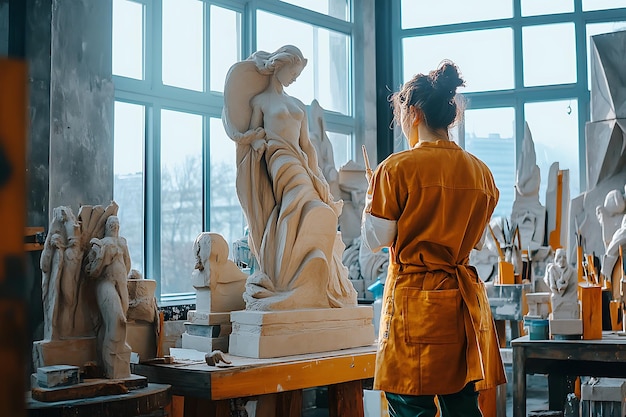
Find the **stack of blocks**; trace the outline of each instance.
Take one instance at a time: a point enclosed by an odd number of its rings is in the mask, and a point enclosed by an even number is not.
[[[214,350],[220,350],[227,353],[229,346],[229,336],[232,329],[229,312],[210,312],[211,301],[210,303],[211,291],[207,288],[197,288],[196,310],[189,310],[186,323],[184,323],[186,332],[182,334],[182,347],[188,349],[194,349],[203,352],[210,352]]]
[[[600,379],[593,379],[581,385],[581,417],[622,417],[626,415],[626,379],[602,378]]]

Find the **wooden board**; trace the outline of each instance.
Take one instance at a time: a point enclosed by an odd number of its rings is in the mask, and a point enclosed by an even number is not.
[[[0,241],[0,323],[0,353],[3,359],[3,364],[0,368],[0,416],[24,416],[25,412],[23,393],[25,389],[26,366],[24,348],[26,344],[26,303],[23,296],[25,286],[24,273],[25,266],[24,247],[24,229],[26,214],[26,172],[27,100],[27,67],[24,61],[0,59],[0,216],[3,220],[2,237]]]
[[[137,416],[145,416],[150,414],[163,415],[157,411],[165,409],[170,404],[171,398],[170,385],[150,384],[145,388],[134,390],[122,395],[113,395],[57,402],[39,402],[27,396],[28,417],[103,417],[122,416],[126,417]]]
[[[88,379],[76,385],[50,388],[40,387],[32,387],[31,394],[33,399],[42,402],[52,402],[81,399],[102,396],[122,394],[127,394],[130,390],[144,388],[148,385],[147,378],[132,374],[130,378],[113,380],[101,378],[95,379]]]

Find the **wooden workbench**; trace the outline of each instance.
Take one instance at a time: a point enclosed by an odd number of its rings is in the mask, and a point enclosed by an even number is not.
[[[513,417],[526,417],[526,374],[548,374],[549,402],[549,410],[563,410],[567,392],[566,388],[567,382],[578,376],[614,377],[621,378],[626,378],[626,336],[620,335],[616,332],[608,332],[604,331],[602,339],[595,340],[530,340],[527,335],[511,341],[513,356]]]
[[[248,358],[226,355],[232,363],[230,366],[209,366],[203,361],[181,361],[171,364],[134,364],[132,373],[147,376],[150,382],[171,384],[173,394],[185,397],[185,416],[230,417],[229,399],[264,396],[275,401],[276,417],[299,417],[302,407],[302,389],[323,386],[328,386],[329,403],[329,413],[331,417],[360,417],[364,416],[363,403],[362,381],[373,378],[376,350],[375,345],[365,347],[346,349],[337,351],[266,359]]]

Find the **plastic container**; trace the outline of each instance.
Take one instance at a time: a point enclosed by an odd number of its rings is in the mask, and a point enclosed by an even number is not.
[[[376,338],[378,336],[380,321],[382,306],[382,301],[384,286],[380,280],[378,279],[366,289],[371,292],[374,298],[373,307],[374,312],[373,315],[373,322]]]
[[[549,320],[545,319],[536,319],[532,320],[528,320],[527,322],[529,329],[529,340],[547,340],[549,337]]]

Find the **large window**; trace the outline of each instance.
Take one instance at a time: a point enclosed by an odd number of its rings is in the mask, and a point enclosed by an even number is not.
[[[192,248],[195,237],[203,231],[220,232],[230,244],[244,236],[246,224],[235,190],[235,143],[225,134],[221,119],[225,77],[231,65],[260,49],[272,51],[285,44],[294,44],[301,49],[309,62],[300,79],[287,90],[308,105],[315,98],[326,111],[328,134],[334,148],[337,168],[353,157],[355,131],[353,88],[353,26],[350,0],[311,1],[307,0],[278,1],[274,0],[113,0],[113,71],[115,87],[114,156],[114,197],[120,208],[121,233],[128,241],[133,266],[147,278],[158,280],[161,302],[180,301],[194,297],[190,279],[195,264]]]
[[[570,174],[570,193],[573,198],[586,189],[585,142],[585,125],[589,118],[589,36],[626,29],[626,0],[491,0],[487,1],[443,0],[426,7],[412,0],[394,0],[392,16],[396,29],[392,36],[400,56],[393,56],[395,85],[400,85],[415,74],[435,68],[442,59],[451,59],[457,63],[466,81],[466,88],[460,90],[467,98],[468,104],[462,127],[453,133],[463,132],[464,137],[456,140],[487,163],[492,170],[501,192],[501,199],[495,214],[509,216],[514,196],[515,166],[519,160],[526,122],[531,132],[541,173],[540,201],[545,204],[546,183],[550,165],[558,161],[560,169],[568,169]]]

